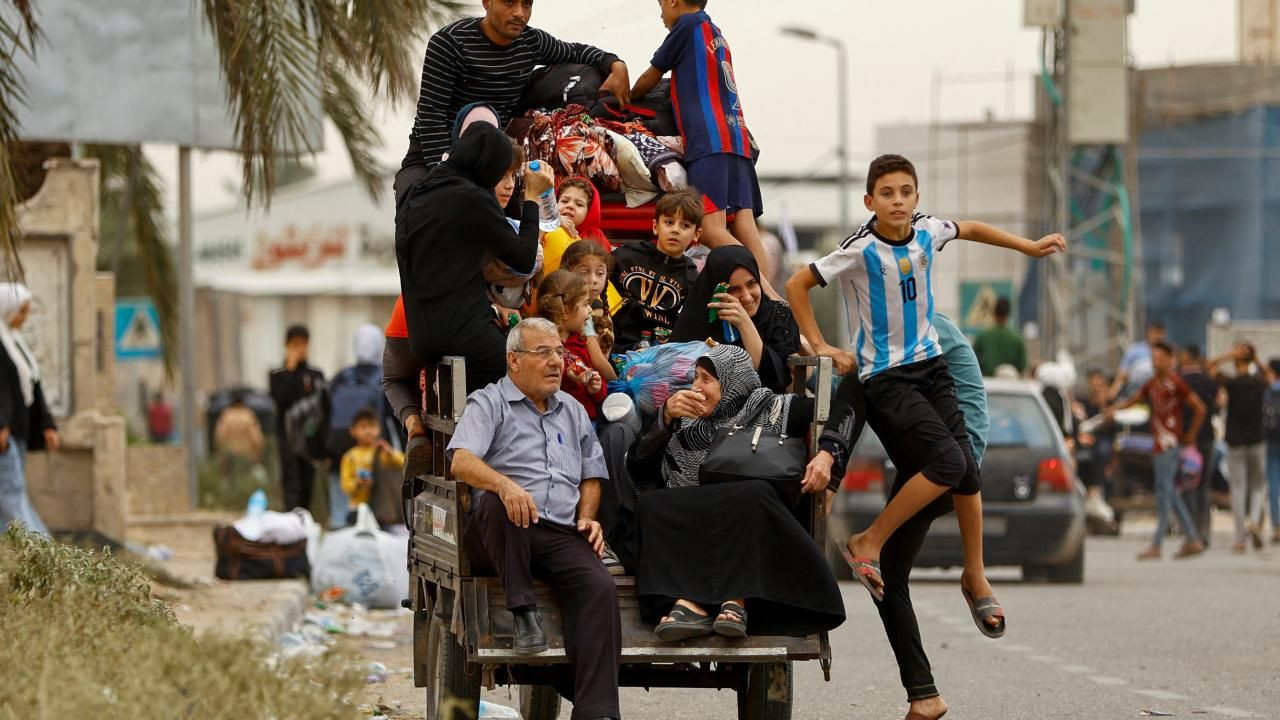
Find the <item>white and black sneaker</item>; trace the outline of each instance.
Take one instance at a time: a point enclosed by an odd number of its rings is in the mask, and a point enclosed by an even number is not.
[[[606,542],[603,553],[602,561],[609,575],[614,576],[621,576],[626,574],[625,568],[616,554]]]

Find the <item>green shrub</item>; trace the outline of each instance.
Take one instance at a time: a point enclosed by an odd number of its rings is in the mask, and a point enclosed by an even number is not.
[[[197,637],[177,622],[167,606],[151,597],[145,576],[106,553],[91,552],[47,541],[15,527],[0,535],[0,678],[0,719],[94,717],[134,720],[183,718],[217,720],[279,719],[336,720],[360,717],[355,703],[363,678],[351,656],[332,653],[318,659],[276,662],[268,645],[260,640],[212,635]]]

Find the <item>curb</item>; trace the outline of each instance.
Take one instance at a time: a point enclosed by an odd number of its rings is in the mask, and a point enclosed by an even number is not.
[[[281,635],[289,632],[302,621],[304,614],[310,603],[310,589],[308,583],[303,580],[278,581],[280,586],[268,601],[273,607],[264,611],[268,619],[255,623],[256,627],[250,627],[251,633],[271,644],[277,643]]]

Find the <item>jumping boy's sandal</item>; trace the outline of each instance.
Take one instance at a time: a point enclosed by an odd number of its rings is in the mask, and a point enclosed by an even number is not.
[[[712,634],[715,617],[710,615],[703,616],[684,606],[677,604],[667,614],[668,620],[659,623],[655,629],[656,636],[664,642],[675,642]]]
[[[741,605],[733,602],[724,602],[720,609],[720,614],[728,615],[738,620],[722,620],[716,619],[713,625],[714,632],[725,637],[738,638],[744,637],[747,633],[747,613]]]
[[[845,544],[837,542],[833,539],[845,561],[850,568],[854,576],[869,593],[874,601],[878,603],[884,600],[883,582],[879,561],[866,557],[854,557]]]
[[[975,599],[972,593],[965,588],[960,587],[971,612],[971,616],[981,632],[986,636],[992,638],[999,638],[1004,635],[1006,627],[1005,617],[1002,607],[993,596]],[[994,627],[987,622],[987,618],[996,617],[999,622]]]

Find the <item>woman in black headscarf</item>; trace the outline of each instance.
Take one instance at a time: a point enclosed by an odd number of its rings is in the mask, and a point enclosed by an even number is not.
[[[770,481],[745,479],[728,483],[701,485],[699,471],[718,431],[730,425],[756,426],[795,437],[806,437],[816,409],[812,399],[762,389],[747,352],[740,348],[720,344],[697,362],[694,386],[670,397],[652,428],[631,447],[627,468],[641,492],[638,505],[639,547],[637,586],[649,621],[661,621],[655,630],[662,640],[674,641],[714,632],[732,637],[750,634],[805,635],[839,626],[845,617],[840,591],[823,552],[797,518],[809,505],[790,507]],[[855,383],[843,383],[833,399],[828,423],[819,441],[820,451],[810,462],[804,477],[795,478],[796,490],[806,493],[825,493],[832,477],[841,478],[851,442],[863,424]]]
[[[458,140],[448,159],[408,190],[397,218],[396,249],[411,350],[422,364],[429,367],[448,354],[467,358],[467,392],[499,380],[506,372],[505,338],[495,323],[482,270],[486,251],[518,273],[532,273],[536,262],[538,241],[538,194],[551,187],[554,180],[548,167],[537,173],[526,170],[520,232],[514,234],[495,198],[493,188],[511,166],[513,149],[510,139],[499,129],[486,123],[476,123]]]
[[[786,389],[791,380],[786,358],[800,350],[800,332],[788,304],[770,298],[762,292],[760,268],[749,250],[738,245],[715,248],[708,256],[704,268],[687,297],[671,338],[672,343],[711,339],[744,348],[748,353],[764,387],[780,392]],[[724,324],[727,320],[735,328],[737,339],[731,342],[725,337]],[[715,294],[715,289],[722,282],[728,287],[727,293]],[[709,320],[710,309],[717,310],[717,319]]]

